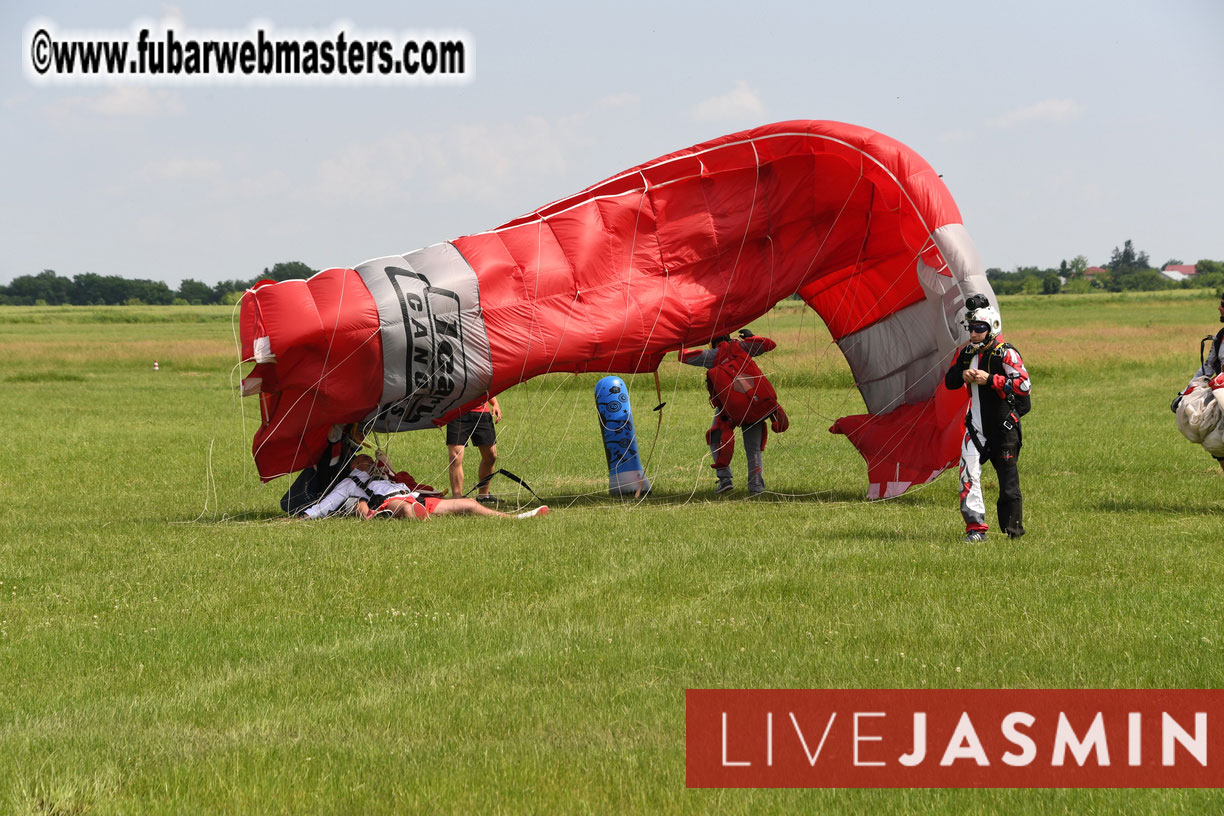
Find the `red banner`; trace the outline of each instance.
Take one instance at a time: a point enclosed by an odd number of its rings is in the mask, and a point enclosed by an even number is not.
[[[688,787],[1008,788],[1224,788],[1224,690],[948,690],[705,690],[686,691],[686,775]]]

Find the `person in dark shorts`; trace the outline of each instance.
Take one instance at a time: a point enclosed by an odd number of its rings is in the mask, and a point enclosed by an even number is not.
[[[462,497],[464,480],[463,463],[465,447],[470,443],[476,446],[481,456],[477,479],[482,483],[476,497],[477,501],[490,502],[497,500],[490,494],[489,485],[486,480],[493,474],[496,465],[497,455],[495,423],[501,422],[502,413],[496,397],[491,397],[481,407],[463,414],[446,426],[446,441],[449,458],[449,471],[451,495],[456,498]]]

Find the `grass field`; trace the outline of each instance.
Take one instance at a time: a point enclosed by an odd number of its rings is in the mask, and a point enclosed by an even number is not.
[[[1224,682],[1224,472],[1178,433],[1167,404],[1198,364],[1197,340],[1216,322],[1212,292],[1004,298],[1005,335],[1023,352],[1035,386],[1020,465],[1029,535],[1015,544],[993,534],[987,545],[962,545],[954,473],[890,502],[865,503],[865,465],[845,439],[826,432],[833,419],[863,409],[845,364],[818,319],[786,303],[753,326],[782,345],[762,360],[791,416],[792,430],[768,441],[765,497],[746,499],[741,451],[736,452],[737,492],[717,498],[702,434],[710,417],[700,371],[668,361],[659,372],[665,409],[656,414],[653,377],[630,380],[641,449],[649,458],[657,496],[638,504],[609,499],[590,376],[550,375],[502,395],[501,464],[525,478],[555,511],[532,523],[449,517],[421,525],[358,522],[280,523],[278,501],[286,479],[260,486],[248,453],[257,408],[237,400],[233,329],[229,308],[0,308],[0,531],[0,814],[304,813],[1206,813],[1224,808],[1215,790],[686,790],[684,762],[685,688],[1071,688],[1220,687]],[[442,432],[421,430],[391,441],[392,461],[440,487],[446,483]],[[506,481],[494,489],[521,504],[531,497]],[[994,474],[986,468],[987,503],[993,517]]]

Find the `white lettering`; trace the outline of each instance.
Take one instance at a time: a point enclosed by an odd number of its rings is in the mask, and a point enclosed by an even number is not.
[[[773,763],[773,713],[771,711],[767,713],[767,766],[772,767]]]
[[[1175,765],[1175,743],[1180,743],[1203,767],[1207,767],[1207,721],[1206,712],[1195,712],[1193,739],[1172,717],[1162,711],[1162,765],[1167,767]]]
[[[1011,712],[1003,720],[1001,728],[1004,737],[1013,744],[1021,748],[1020,753],[1007,752],[1003,754],[1002,761],[1006,764],[1013,767],[1024,767],[1030,765],[1036,757],[1037,751],[1035,742],[1026,734],[1019,731],[1017,726],[1021,724],[1030,728],[1035,722],[1035,718],[1026,712]]]
[[[1069,747],[1078,765],[1082,767],[1093,749],[1097,751],[1097,764],[1102,767],[1110,766],[1110,761],[1102,713],[1098,712],[1094,718],[1083,741],[1080,741],[1066,717],[1064,712],[1060,712],[1052,758],[1052,766],[1059,767],[1064,765],[1066,752]]]
[[[1140,712],[1129,712],[1128,717],[1128,766],[1137,767],[1142,764],[1141,753],[1142,755],[1141,736],[1142,716]]]
[[[727,714],[724,710],[722,713],[722,763],[723,767],[736,766],[751,766],[751,761],[732,761],[728,759],[727,752]]]
[[[915,712],[913,718],[914,725],[913,732],[913,749],[911,753],[902,755],[899,759],[900,763],[908,767],[918,766],[924,760],[926,753],[926,712]]]
[[[882,737],[873,735],[861,736],[859,729],[859,719],[869,717],[882,717],[887,716],[882,712],[855,712],[853,730],[854,758],[853,763],[855,767],[883,766],[887,763],[880,761],[869,761],[860,762],[859,757],[859,743],[866,741],[883,741]]]
[[[825,729],[819,744],[814,755],[809,751],[807,743],[801,728],[793,712],[791,711],[789,715],[810,765],[814,767],[823,747],[836,716],[835,712],[830,715]]]
[[[986,766],[990,764],[967,711],[963,712],[940,762],[940,766],[949,766],[958,759],[972,759],[980,766]]]

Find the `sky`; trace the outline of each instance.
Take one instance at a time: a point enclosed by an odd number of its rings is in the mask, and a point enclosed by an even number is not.
[[[166,281],[252,279],[277,262],[301,261],[315,268],[342,267],[488,229],[647,160],[728,133],[790,118],[837,120],[871,128],[909,145],[941,173],[988,268],[1051,267],[1080,255],[1099,265],[1128,238],[1155,263],[1224,258],[1224,4],[1218,0],[962,2],[639,2],[281,2],[273,0],[79,3],[6,1],[0,11],[0,284],[50,268],[66,278],[86,272]],[[142,20],[186,33],[246,31],[258,20],[276,32],[319,32],[460,33],[468,51],[465,83],[133,84],[39,84],[27,77],[24,37],[36,20],[50,21],[57,33],[130,32]]]

